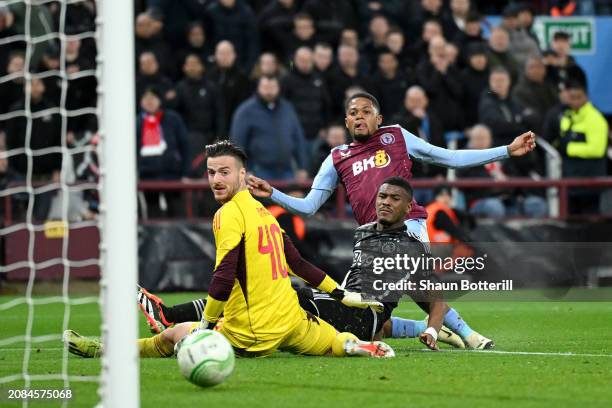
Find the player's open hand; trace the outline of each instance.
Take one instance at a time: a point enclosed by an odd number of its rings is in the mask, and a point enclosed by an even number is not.
[[[535,149],[536,145],[535,135],[532,131],[528,131],[517,137],[514,140],[508,147],[508,151],[509,155],[515,157],[522,156]]]
[[[439,351],[439,347],[438,347],[436,339],[432,338],[434,337],[427,333],[421,333],[419,336],[419,340],[424,344],[430,349],[435,351]]]
[[[252,194],[257,197],[267,198],[272,195],[272,188],[270,184],[266,181],[260,178],[256,177],[252,175],[248,175],[247,180],[248,188],[251,193]]]

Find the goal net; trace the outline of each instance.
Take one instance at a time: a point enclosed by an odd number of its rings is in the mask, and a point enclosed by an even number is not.
[[[0,361],[0,405],[9,400],[28,406],[40,399],[56,399],[60,406],[83,406],[136,407],[139,403],[136,309],[134,303],[137,274],[134,75],[133,70],[133,2],[124,0],[0,0]],[[102,360],[83,360],[70,355],[62,342],[62,334],[70,328],[88,336],[100,336],[105,344]]]

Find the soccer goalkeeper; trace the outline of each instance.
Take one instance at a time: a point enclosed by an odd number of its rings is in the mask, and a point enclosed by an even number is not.
[[[383,309],[381,302],[363,300],[360,294],[346,291],[338,287],[337,283],[317,268],[303,260],[288,238],[281,230],[275,218],[257,201],[252,197],[246,186],[246,156],[241,149],[226,140],[206,147],[208,177],[215,199],[224,205],[215,214],[213,228],[216,244],[216,266],[209,289],[209,294],[201,321],[178,324],[153,337],[139,340],[140,357],[164,357],[173,355],[175,344],[188,334],[201,328],[218,329],[229,341],[238,355],[254,357],[266,356],[278,349],[304,355],[360,355],[376,357],[393,357],[394,351],[383,342],[363,342],[350,333],[338,333],[332,325],[302,309],[288,277],[288,267],[304,280],[350,307]],[[68,329],[63,338],[71,353],[86,357],[95,357],[101,352],[102,345],[96,340],[83,337]],[[223,321],[218,320],[223,315]]]

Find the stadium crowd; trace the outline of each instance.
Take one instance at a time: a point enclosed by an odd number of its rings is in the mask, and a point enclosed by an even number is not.
[[[183,0],[136,0],[135,47],[138,170],[141,180],[186,180],[203,176],[203,147],[214,140],[228,138],[243,146],[250,158],[249,167],[256,175],[272,180],[305,180],[314,175],[331,148],[346,143],[343,102],[348,95],[365,89],[379,99],[385,124],[398,124],[432,144],[446,147],[449,140],[459,140],[459,146],[480,149],[509,143],[515,136],[530,129],[553,145],[563,157],[563,177],[592,177],[608,175],[606,156],[609,134],[607,120],[588,100],[587,77],[570,53],[570,36],[562,31],[555,34],[550,49],[542,49],[532,29],[535,7],[550,2],[552,14],[570,14],[572,1],[508,3],[497,9],[488,2],[464,0]],[[63,45],[52,39],[27,46],[14,40],[0,45],[0,152],[24,148],[26,129],[30,129],[29,148],[80,147],[97,142],[96,107],[95,1],[84,1],[63,7],[57,1],[33,6],[30,32],[36,37],[63,27],[68,37]],[[519,190],[479,189],[465,192],[466,208],[481,216],[513,215],[542,216],[548,214],[543,193]],[[490,164],[458,172],[457,177],[481,177],[499,180],[515,177],[546,177],[544,153],[537,151],[518,161]],[[24,32],[25,7],[22,2],[0,7],[0,40]],[[63,165],[61,153],[33,156],[32,181],[39,182],[57,181]],[[0,158],[0,185],[25,179],[29,164],[24,150]],[[180,194],[148,194],[144,197],[152,214],[180,215]],[[74,154],[74,159],[72,179],[95,180],[98,171],[95,154]],[[599,192],[582,191],[570,199],[571,212],[598,212]],[[34,216],[42,220],[54,212],[53,192],[40,194]],[[415,177],[445,178],[447,169],[420,164],[414,170]],[[96,209],[96,194],[85,194],[85,205],[76,205],[74,217],[89,217]],[[502,14],[501,25],[492,28],[483,13]],[[424,204],[434,199],[431,191],[416,191],[417,199]],[[48,109],[61,106],[72,112],[63,130],[61,111]],[[25,108],[34,114],[30,125],[23,115],[10,115]],[[27,88],[24,72],[36,72]],[[605,8],[609,2],[584,2]]]

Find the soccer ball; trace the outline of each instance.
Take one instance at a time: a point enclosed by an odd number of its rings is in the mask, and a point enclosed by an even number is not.
[[[189,335],[183,339],[178,349],[177,356],[178,364],[181,372],[186,379],[194,384],[203,387],[210,387],[218,384],[224,381],[233,371],[235,360],[233,349],[227,339],[221,334],[212,330],[201,330]]]

